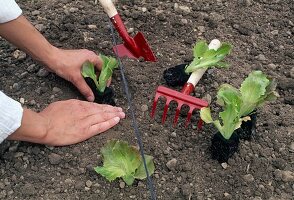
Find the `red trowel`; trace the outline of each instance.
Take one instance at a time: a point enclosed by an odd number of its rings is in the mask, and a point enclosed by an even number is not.
[[[150,61],[155,62],[156,58],[146,40],[141,32],[137,33],[134,38],[129,35],[112,1],[110,0],[99,0],[105,11],[110,18],[112,23],[117,31],[124,42],[123,44],[120,44],[113,47],[114,51],[118,54],[119,57],[138,58],[143,57],[145,61]]]

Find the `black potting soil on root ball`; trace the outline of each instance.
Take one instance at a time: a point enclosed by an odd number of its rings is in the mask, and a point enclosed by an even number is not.
[[[101,104],[106,104],[110,105],[115,106],[114,96],[114,92],[111,87],[106,87],[104,92],[103,93],[99,92],[96,88],[96,86],[93,80],[92,79],[87,77],[88,78],[85,78],[86,83],[88,84],[94,94],[95,98],[94,102]]]
[[[168,86],[174,86],[172,87],[178,86],[182,86],[186,83],[189,78],[190,75],[186,74],[184,70],[185,70],[185,66],[188,64],[182,64],[166,69],[163,73],[163,77],[165,80]]]
[[[243,121],[240,128],[236,130],[240,138],[240,139],[247,140],[251,140],[255,133],[256,125],[257,114],[255,110],[253,113],[248,116],[252,119],[251,120],[244,122]]]
[[[218,160],[220,163],[227,162],[230,157],[238,150],[239,144],[239,135],[235,132],[234,132],[229,140],[226,140],[218,131],[213,137],[211,143],[212,141],[211,147],[212,159]]]

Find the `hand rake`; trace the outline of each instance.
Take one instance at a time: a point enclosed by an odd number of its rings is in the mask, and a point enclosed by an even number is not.
[[[105,11],[108,15],[109,16],[112,23],[122,39],[123,39],[124,43],[122,44],[117,45],[113,47],[114,51],[119,55],[117,56],[121,57],[138,58],[143,57],[145,61],[150,61],[155,62],[156,58],[153,53],[145,38],[141,32],[137,33],[133,39],[128,33],[121,18],[118,13],[112,1],[110,0],[99,0]]]
[[[181,92],[176,91],[163,86],[159,86],[157,89],[155,96],[151,113],[151,117],[153,118],[155,114],[157,104],[159,97],[165,97],[166,101],[165,103],[164,110],[162,118],[162,121],[163,125],[166,120],[170,102],[173,101],[177,102],[177,106],[175,116],[173,122],[174,127],[177,124],[180,112],[181,107],[184,105],[188,105],[189,109],[185,125],[187,127],[190,121],[192,114],[192,112],[196,109],[200,109],[208,106],[208,102],[204,100],[194,97],[190,96],[190,95],[194,90],[196,85],[199,81],[203,75],[205,73],[206,69],[200,69],[198,70],[193,72],[190,76],[187,82],[183,87]],[[209,45],[209,49],[213,49],[217,50],[220,46],[221,44],[219,40],[215,39],[211,41]],[[198,123],[198,128],[201,129],[202,125],[202,120],[200,119]]]

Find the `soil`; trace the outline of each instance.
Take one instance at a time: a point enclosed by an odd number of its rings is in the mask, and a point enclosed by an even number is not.
[[[158,58],[158,62],[153,63],[124,59],[125,72],[136,109],[136,115],[142,136],[146,154],[154,156],[156,171],[152,177],[158,199],[170,200],[191,199],[249,199],[260,200],[293,199],[294,193],[294,123],[293,119],[294,81],[294,42],[293,38],[294,28],[294,0],[212,0],[186,1],[172,0],[167,1],[133,0],[131,1],[118,1],[117,7],[131,35],[141,30]],[[159,107],[155,120],[149,118],[155,91],[158,85],[165,85],[162,75],[164,70],[182,63],[189,62],[192,58],[192,47],[196,40],[204,39],[209,41],[215,38],[232,43],[234,48],[227,60],[231,65],[230,69],[212,69],[207,71],[196,87],[195,97],[210,99],[213,112],[218,110],[214,103],[218,86],[223,83],[229,83],[238,87],[251,70],[258,69],[277,79],[280,98],[274,102],[266,104],[259,110],[256,128],[256,136],[249,141],[240,140],[239,150],[225,163],[221,164],[211,158],[209,151],[210,139],[217,130],[211,125],[205,125],[201,132],[197,130],[197,112],[192,119],[190,127],[184,128],[185,114],[183,110],[178,126],[174,127],[169,123],[162,125],[160,121],[163,109]],[[93,167],[101,164],[100,148],[110,139],[122,139],[136,146],[136,141],[119,71],[113,74],[112,85],[116,94],[116,105],[124,108],[129,116],[117,126],[80,144],[57,148],[21,142],[5,142],[1,144],[0,177],[0,199],[89,199],[124,199],[149,199],[150,195],[145,181],[139,181],[131,187],[124,185],[119,179],[110,183],[94,172]],[[25,14],[32,22],[54,45],[64,48],[85,48],[107,55],[113,55],[111,37],[107,18],[100,5],[90,1],[66,0],[23,0],[19,2]],[[13,98],[24,102],[23,106],[39,111],[52,102],[72,98],[84,99],[78,91],[69,83],[46,71],[42,65],[36,63],[27,55],[23,54],[7,42],[0,38],[0,89]],[[172,122],[174,111],[169,111],[167,122]]]
[[[233,156],[236,151],[237,153],[239,146],[239,138],[240,140],[239,133],[238,135],[235,131],[232,135],[228,140],[223,137],[220,132],[217,132],[217,133],[213,135],[211,142],[211,148],[210,148],[212,156],[212,159],[216,159],[217,160],[221,163],[227,162],[229,158]]]
[[[166,82],[167,85],[170,86],[174,87],[177,86],[183,86],[188,80],[190,75],[185,73],[185,71],[184,71],[187,64],[182,64],[166,69],[163,73],[163,77]]]
[[[108,104],[114,106],[115,106],[114,96],[114,92],[112,88],[108,87],[105,88],[104,92],[102,92],[98,91],[94,82],[91,78],[88,77],[84,79],[88,85],[91,89],[95,97],[94,103],[95,102],[101,104]]]
[[[250,119],[249,121],[243,122],[242,123],[240,128],[236,130],[240,138],[241,139],[246,140],[250,140],[255,136],[256,128],[257,113],[257,111],[255,111],[249,115]]]

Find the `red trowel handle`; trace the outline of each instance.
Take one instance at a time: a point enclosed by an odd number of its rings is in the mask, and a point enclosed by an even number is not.
[[[140,51],[135,43],[133,39],[128,33],[124,24],[115,7],[112,1],[110,0],[99,0],[100,2],[100,3],[111,20],[115,28],[118,32],[120,36],[123,40],[128,48],[132,49],[132,53],[140,52]],[[137,57],[139,57],[139,55],[134,55]]]

